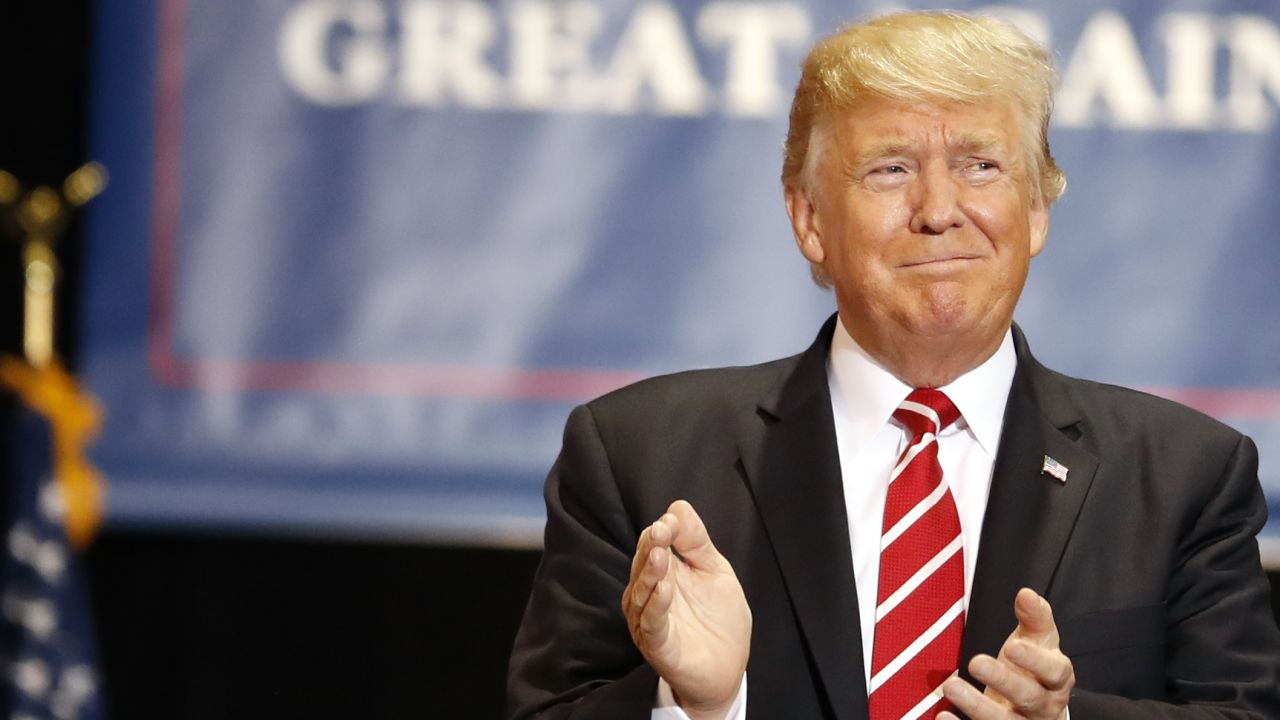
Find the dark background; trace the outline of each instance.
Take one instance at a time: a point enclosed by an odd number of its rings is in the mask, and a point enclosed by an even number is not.
[[[537,552],[485,548],[385,544],[333,539],[207,535],[184,529],[142,532],[109,528],[99,536],[88,557],[108,713],[116,720],[212,718],[495,718],[501,715],[506,660],[539,556]],[[43,3],[0,3],[0,165],[28,185],[55,184],[89,158],[86,143],[91,7],[89,2]],[[21,286],[17,243],[0,239],[0,353],[20,352]],[[60,352],[74,370],[79,228],[73,225],[59,249],[64,271],[58,337]],[[11,397],[0,395],[0,423],[7,424],[14,405]],[[1272,573],[1273,603],[1280,613],[1280,576]]]
[[[373,543],[309,538],[210,535],[179,528],[141,532],[108,528],[94,541],[88,560],[108,714],[114,720],[179,720],[189,718],[500,718],[507,658],[540,553],[533,551]],[[87,160],[92,2],[0,2],[0,168],[16,175],[25,187],[55,185]],[[0,236],[0,354],[20,354],[22,287],[18,244],[6,233]],[[80,228],[73,224],[57,248],[63,265],[57,341],[62,358],[74,369],[76,358],[76,313]],[[0,392],[0,437],[7,437],[15,400]],[[7,511],[8,492],[0,492],[0,510]],[[10,465],[0,454],[0,469]]]

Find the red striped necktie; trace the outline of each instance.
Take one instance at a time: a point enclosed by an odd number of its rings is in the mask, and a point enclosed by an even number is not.
[[[891,473],[882,528],[879,577],[869,699],[871,720],[930,720],[951,705],[941,695],[941,684],[958,669],[964,621],[964,560],[958,513],[938,460],[936,435],[959,418],[959,411],[941,391],[922,389],[913,391],[893,414],[910,432],[911,442]]]

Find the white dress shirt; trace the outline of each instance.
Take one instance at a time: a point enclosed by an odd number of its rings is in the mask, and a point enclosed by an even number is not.
[[[910,433],[891,415],[913,389],[875,362],[837,322],[827,368],[846,509],[862,639],[864,678],[869,685],[874,633],[882,521],[890,472],[911,440]],[[964,600],[967,607],[1006,404],[1016,365],[1011,333],[1007,331],[1001,345],[984,363],[941,388],[961,412],[960,419],[937,436],[939,461],[956,503],[960,520],[965,566]],[[676,704],[668,683],[660,679],[652,720],[689,720]],[[728,720],[746,719],[746,678]]]

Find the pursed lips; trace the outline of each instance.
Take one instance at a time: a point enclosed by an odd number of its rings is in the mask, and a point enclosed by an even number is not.
[[[935,267],[944,267],[950,264],[955,264],[982,259],[981,255],[962,253],[956,253],[941,256],[910,261],[900,264],[898,268]]]

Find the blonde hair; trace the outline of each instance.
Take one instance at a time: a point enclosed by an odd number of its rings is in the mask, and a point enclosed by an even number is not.
[[[1011,23],[991,18],[942,11],[893,13],[845,27],[818,43],[805,59],[791,108],[789,129],[785,145],[782,179],[785,186],[806,186],[814,130],[834,113],[855,107],[862,99],[873,98],[934,103],[977,103],[999,99],[1013,100],[1018,108],[1024,154],[1030,166],[1027,178],[1032,197],[1052,204],[1066,189],[1066,179],[1050,153],[1047,136],[1055,74],[1047,51]],[[813,266],[815,280],[822,285],[831,284],[820,266]]]

